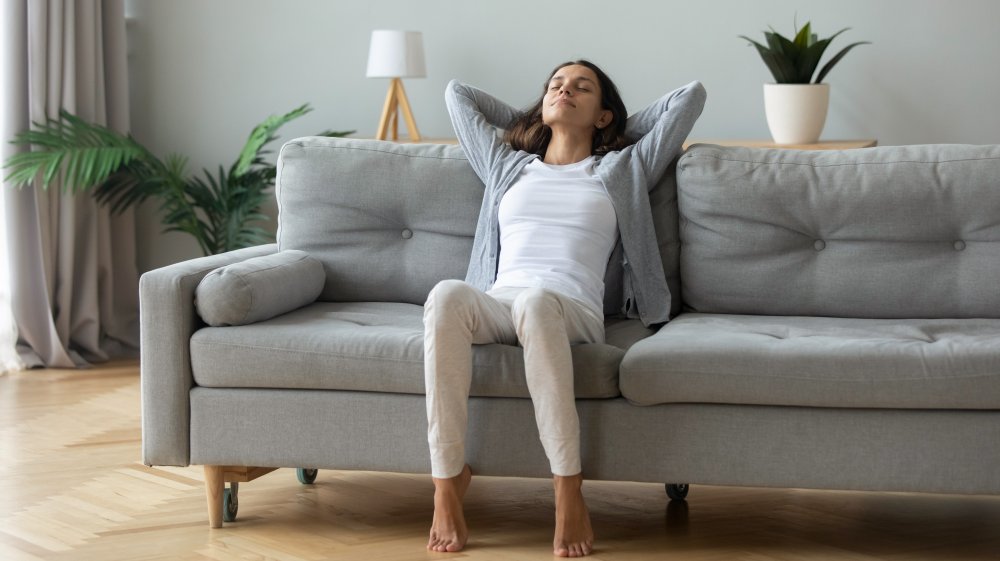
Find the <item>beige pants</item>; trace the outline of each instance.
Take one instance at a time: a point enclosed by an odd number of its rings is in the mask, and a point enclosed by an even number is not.
[[[604,320],[575,300],[544,289],[524,288],[501,288],[485,293],[461,281],[447,280],[439,283],[429,294],[424,313],[425,337],[425,373],[429,442],[433,476],[439,478],[454,477],[460,473],[465,463],[465,436],[467,425],[467,407],[472,375],[472,345],[494,343],[519,344],[523,347],[527,384],[533,403],[539,434],[553,474],[563,476],[575,475],[581,472],[579,422],[575,406],[570,344],[604,341]]]

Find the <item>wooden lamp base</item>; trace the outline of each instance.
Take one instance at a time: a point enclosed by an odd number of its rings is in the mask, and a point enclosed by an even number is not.
[[[391,127],[391,140],[398,140],[398,111],[401,107],[411,142],[419,142],[421,138],[400,78],[393,78],[390,84],[376,136],[377,140],[386,140]]]

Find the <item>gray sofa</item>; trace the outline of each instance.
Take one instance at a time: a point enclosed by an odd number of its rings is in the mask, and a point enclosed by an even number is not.
[[[649,195],[676,317],[659,329],[647,329],[636,320],[608,317],[606,344],[579,345],[573,349],[585,478],[601,480],[888,491],[1000,494],[1000,156],[1000,146],[927,145],[826,152],[733,148],[697,144],[680,157]],[[243,482],[276,467],[429,473],[422,363],[422,303],[436,281],[464,277],[483,188],[458,147],[305,137],[285,144],[279,156],[276,194],[279,207],[278,243],[192,260],[146,273],[141,280],[143,462],[149,465],[205,465],[211,524],[221,525],[224,493],[229,520],[235,513],[235,489],[223,491],[224,481]],[[467,458],[479,475],[549,477],[548,463],[539,443],[518,346],[486,345],[475,348]],[[247,297],[285,293],[288,312],[245,325],[207,326],[197,311],[225,295],[196,292],[210,271],[298,249],[323,266],[317,295],[303,288],[295,270]],[[611,278],[608,300],[621,296]]]

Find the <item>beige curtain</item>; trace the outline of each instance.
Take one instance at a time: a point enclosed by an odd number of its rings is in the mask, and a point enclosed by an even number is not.
[[[133,211],[113,216],[106,207],[98,206],[90,195],[65,196],[57,189],[26,188],[19,190],[4,185],[13,313],[19,331],[18,352],[27,366],[72,367],[138,352],[137,273],[135,262],[135,231]],[[6,50],[11,58],[3,80],[7,89],[3,138],[8,139],[34,121],[56,116],[62,107],[86,119],[125,133],[129,126],[124,0],[3,0]],[[3,142],[3,159],[15,148]]]
[[[0,195],[0,375],[13,371],[21,370],[22,364],[16,352],[17,332],[11,311],[9,288],[9,267],[7,257],[6,229],[3,225],[4,207],[4,198]],[[4,94],[0,90],[0,95]]]

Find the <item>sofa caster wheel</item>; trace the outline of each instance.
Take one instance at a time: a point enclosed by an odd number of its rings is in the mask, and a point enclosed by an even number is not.
[[[665,484],[666,493],[671,500],[676,501],[684,501],[688,495],[689,489],[689,484]]]
[[[223,520],[226,522],[233,522],[236,520],[238,509],[238,488],[239,484],[236,482],[231,482],[230,487],[224,490],[223,497]]]
[[[301,484],[310,484],[314,483],[318,473],[318,469],[297,468],[297,477]]]

